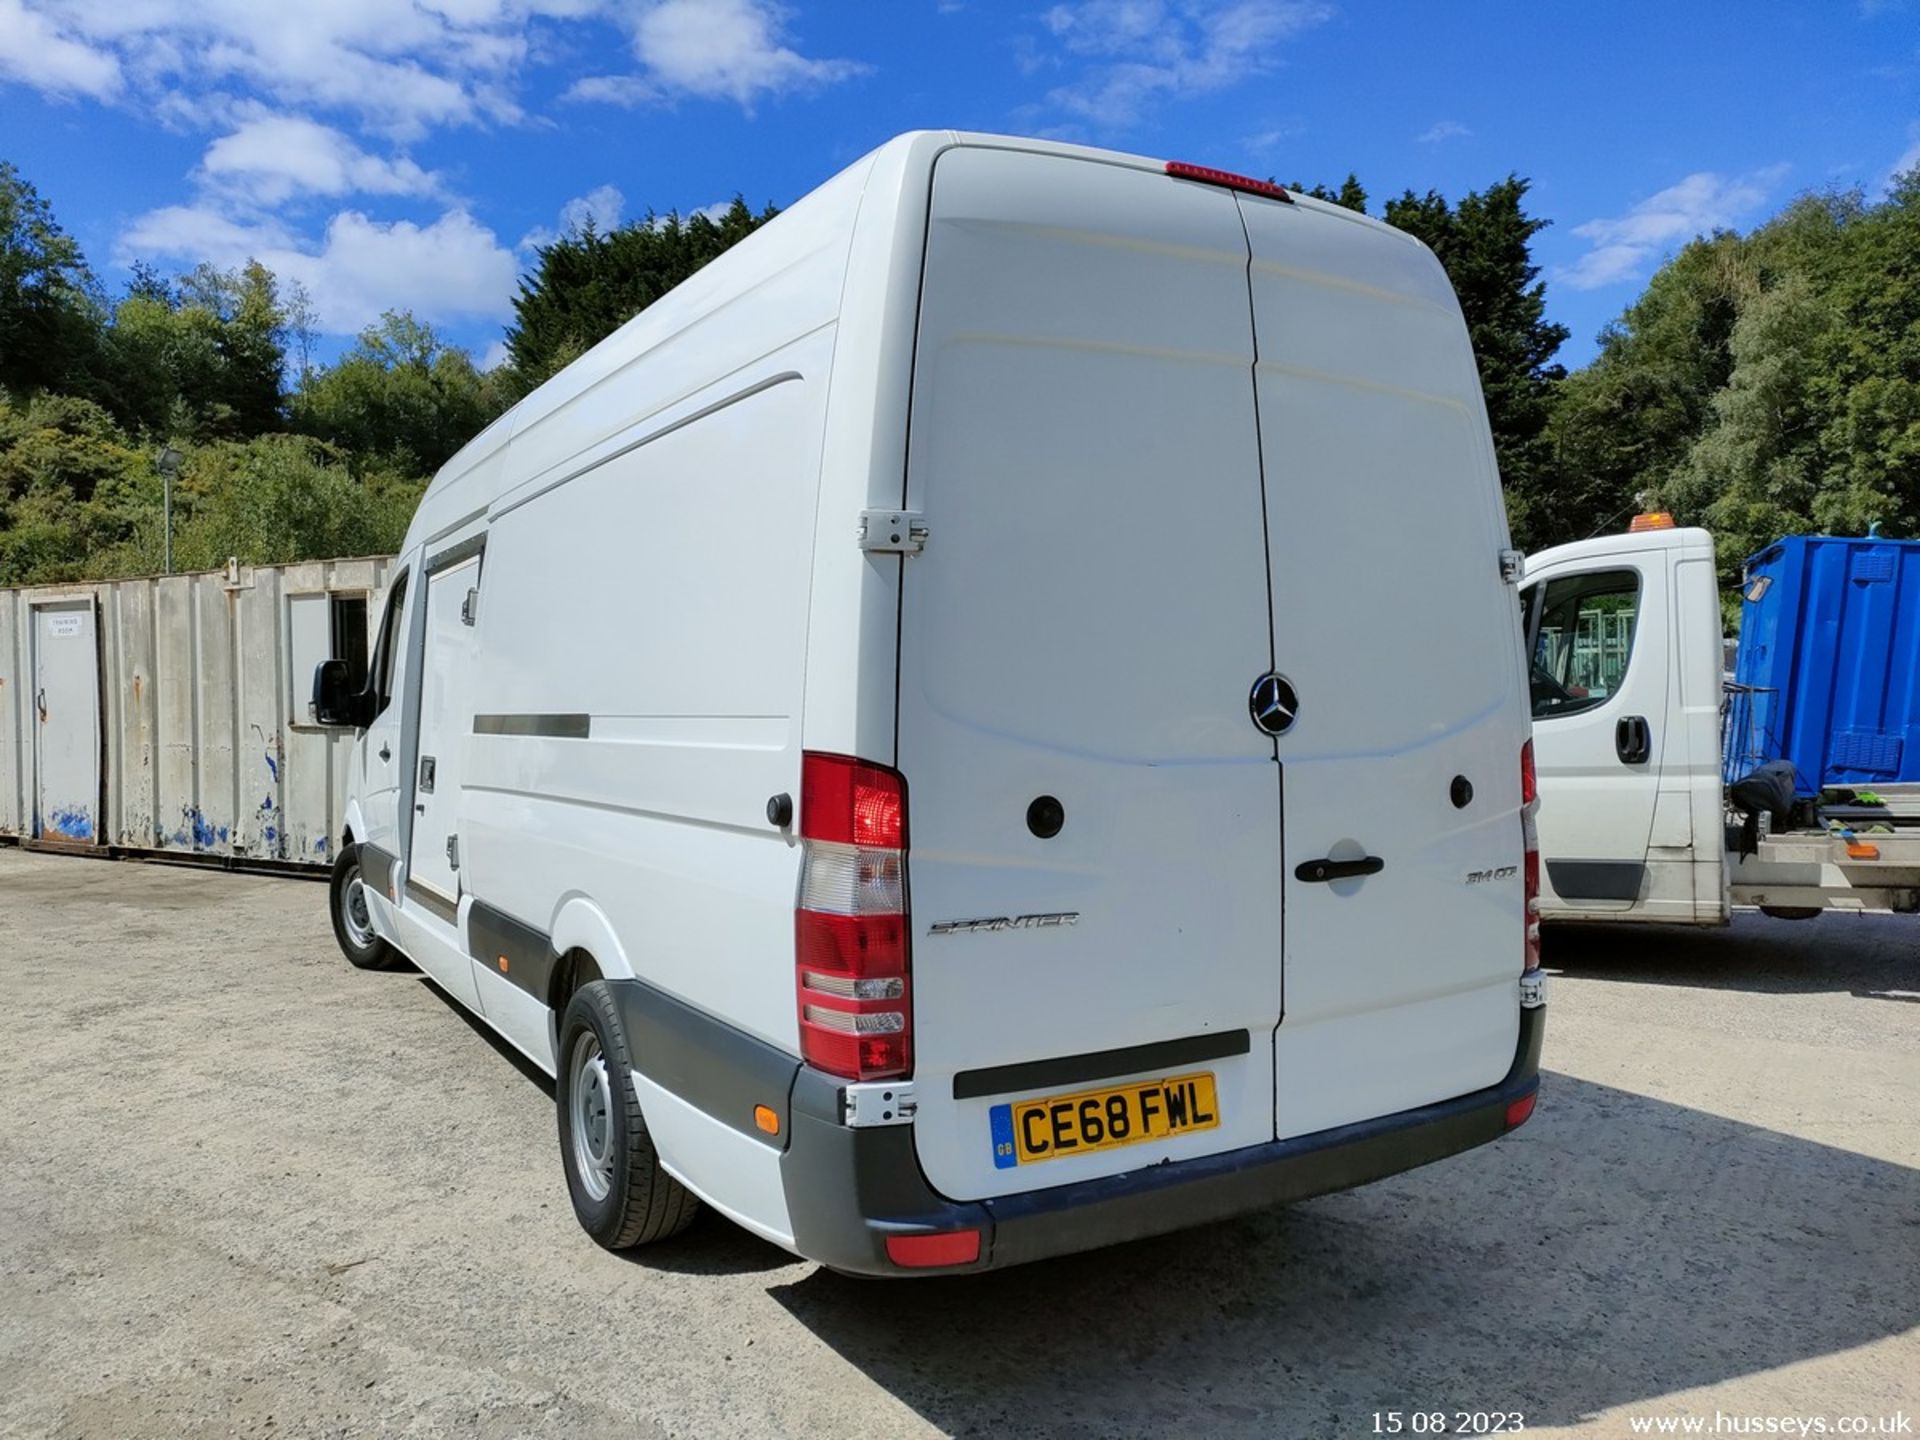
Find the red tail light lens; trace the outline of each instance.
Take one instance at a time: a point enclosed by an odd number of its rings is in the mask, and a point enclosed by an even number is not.
[[[1537,787],[1532,744],[1530,739],[1523,746],[1521,762],[1522,816],[1524,851],[1523,865],[1524,885],[1524,928],[1523,973],[1539,970],[1541,962],[1540,896],[1541,890],[1540,854],[1538,848],[1535,813],[1538,804]]]
[[[900,849],[906,848],[904,781],[895,771],[847,757],[809,753],[804,757],[799,832],[803,838],[852,845]]]
[[[803,758],[801,825],[803,857],[795,927],[796,994],[803,1059],[830,1073],[857,1080],[900,1078],[912,1073],[909,927],[905,867],[906,803],[904,780],[894,771],[847,757],[807,753]]]

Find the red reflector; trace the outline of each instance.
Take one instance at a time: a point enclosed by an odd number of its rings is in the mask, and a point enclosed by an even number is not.
[[[1283,187],[1275,183],[1213,168],[1175,161],[1167,161],[1164,172],[1171,176],[1261,195],[1291,203],[1293,199]]]
[[[1505,1114],[1505,1124],[1507,1129],[1513,1129],[1524,1123],[1534,1111],[1538,1095],[1537,1090],[1508,1104]]]
[[[955,1232],[928,1234],[889,1234],[886,1238],[886,1249],[889,1260],[900,1267],[921,1268],[971,1264],[978,1260],[981,1248],[981,1234],[974,1229]]]
[[[899,849],[906,847],[904,814],[905,790],[903,778],[891,770],[849,757],[808,752],[803,757],[800,833],[803,838],[872,847]]]

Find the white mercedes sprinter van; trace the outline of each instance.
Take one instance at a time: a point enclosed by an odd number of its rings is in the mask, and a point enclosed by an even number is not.
[[[1223,172],[1037,141],[933,131],[902,136],[853,165],[593,348],[478,436],[434,479],[408,535],[364,693],[322,667],[316,713],[360,729],[332,907],[342,947],[363,967],[406,956],[556,1080],[561,1158],[580,1223],[609,1248],[671,1236],[702,1201],[775,1244],[848,1273],[970,1271],[1103,1245],[1361,1183],[1494,1140],[1532,1110],[1543,1019],[1530,901],[1528,705],[1509,543],[1473,355],[1449,281],[1426,248],[1380,223]]]

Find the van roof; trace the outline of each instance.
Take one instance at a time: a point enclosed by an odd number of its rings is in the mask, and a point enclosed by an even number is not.
[[[952,130],[926,130],[900,134],[841,171],[639,313],[495,419],[442,467],[429,485],[407,540],[434,539],[467,522],[527,475],[487,465],[513,437],[527,435],[595,386],[770,282],[804,256],[829,247],[850,248],[855,227],[873,225],[890,232],[903,220],[901,200],[911,178],[927,175],[940,152],[958,146],[1007,149],[1081,159],[1164,174],[1166,160],[1048,140]],[[1291,202],[1306,210],[1393,235],[1417,246],[1419,241],[1371,217],[1291,192]],[[718,375],[689,376],[689,392]],[[849,283],[877,283],[876,277],[849,277]],[[665,396],[661,408],[680,397]]]

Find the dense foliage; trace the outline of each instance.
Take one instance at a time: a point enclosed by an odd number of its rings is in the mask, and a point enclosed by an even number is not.
[[[504,365],[486,372],[408,313],[389,313],[332,365],[314,368],[307,299],[258,264],[166,277],[139,265],[121,297],[110,300],[43,198],[10,165],[0,161],[0,585],[152,571],[161,565],[159,449],[181,452],[173,508],[176,569],[395,549],[427,476],[504,408],[777,213],[736,200],[719,215],[652,216],[604,234],[587,225],[542,247],[517,296]],[[1432,247],[1454,282],[1474,347],[1516,538],[1530,549],[1621,527],[1635,509],[1658,504],[1716,530],[1727,568],[1780,534],[1817,529],[1920,535],[1920,169],[1872,201],[1857,192],[1804,197],[1751,233],[1703,236],[1676,253],[1603,336],[1596,360],[1570,375],[1552,361],[1567,332],[1548,320],[1531,242],[1546,222],[1526,213],[1527,181],[1513,176],[1451,202],[1434,191],[1388,199],[1381,214]],[[1352,174],[1338,187],[1305,192],[1364,213],[1369,196]]]
[[[1858,535],[1877,520],[1888,535],[1920,536],[1920,168],[1895,178],[1884,198],[1870,202],[1859,192],[1805,196],[1748,235],[1724,233],[1689,244],[1655,275],[1647,290],[1603,335],[1600,356],[1561,385],[1548,431],[1555,487],[1552,530],[1568,537],[1610,527],[1643,503],[1667,506],[1682,521],[1714,529],[1725,570],[1782,535],[1815,531]]]

